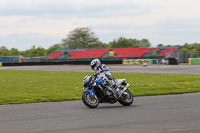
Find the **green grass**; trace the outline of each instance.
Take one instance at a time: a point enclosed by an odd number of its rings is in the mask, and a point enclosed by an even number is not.
[[[59,101],[63,101],[81,99],[83,89],[82,85],[82,81],[85,75],[92,75],[92,72],[81,72],[59,71],[42,71],[20,70],[0,70],[0,104],[30,103],[41,102]],[[130,90],[133,94],[135,96],[161,95],[168,94],[174,94],[187,93],[200,92],[200,75],[189,75],[167,74],[157,74],[135,73],[111,73],[116,78],[126,78],[131,85]]]

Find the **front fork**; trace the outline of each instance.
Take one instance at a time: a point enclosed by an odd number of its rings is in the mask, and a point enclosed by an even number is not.
[[[94,94],[95,96],[94,87],[91,88],[93,89],[88,89],[82,92],[89,92],[89,93],[93,99],[94,98],[95,98]]]
[[[130,87],[130,84],[129,83],[127,84],[126,85],[120,93],[118,97],[119,99],[123,93]]]

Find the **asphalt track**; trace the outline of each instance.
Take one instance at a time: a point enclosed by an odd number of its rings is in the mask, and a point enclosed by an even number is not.
[[[94,109],[87,108],[81,101],[59,102],[39,103],[29,104],[7,105],[0,105],[0,133],[89,133],[93,132],[98,133],[106,132],[113,133],[200,133],[200,93],[193,93],[191,94],[157,96],[139,97],[135,97],[135,100],[132,106],[126,107],[119,104],[100,104],[98,108]],[[112,72],[131,72],[166,73],[189,74],[200,74],[200,66],[176,65],[178,66],[150,66],[146,67],[138,66],[126,66],[123,65],[119,66],[108,66]],[[91,71],[88,66],[67,66],[48,66],[14,67],[0,67],[0,69],[35,70],[64,71]]]
[[[111,72],[126,72],[145,73],[170,73],[181,74],[185,74],[200,75],[200,65],[150,65],[146,67],[144,67],[140,65],[108,65],[109,68]],[[58,66],[28,66],[4,67],[0,67],[0,70],[5,69],[24,70],[39,70],[56,71],[75,71],[90,72],[92,71],[89,65],[81,66],[83,65],[60,65]]]
[[[12,105],[0,105],[0,133],[93,133],[154,133],[200,133],[200,93],[195,93],[193,94],[172,95],[164,96],[156,96],[140,97],[136,97],[133,106],[125,107],[119,104],[100,104],[98,108],[94,109],[90,109],[83,105],[82,101],[57,102],[43,103],[26,104]]]

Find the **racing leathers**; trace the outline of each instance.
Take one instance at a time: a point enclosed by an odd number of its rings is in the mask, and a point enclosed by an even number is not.
[[[103,64],[99,67],[100,68],[94,71],[94,75],[98,76],[97,77],[97,79],[103,78],[105,83],[104,84],[105,86],[110,87],[113,89],[114,88],[115,90],[116,87],[115,80],[113,76],[111,74],[108,68],[105,64]]]

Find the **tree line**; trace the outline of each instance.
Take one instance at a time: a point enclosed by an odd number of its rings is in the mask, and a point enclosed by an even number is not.
[[[128,48],[147,47],[151,47],[151,44],[148,39],[141,39],[141,40],[129,38],[121,37],[115,39],[107,44],[100,41],[99,39],[91,29],[87,27],[81,27],[75,29],[70,32],[69,33],[66,38],[62,39],[61,43],[58,43],[51,46],[47,49],[40,47],[36,47],[36,45],[32,46],[31,48],[24,51],[19,51],[18,49],[14,48],[9,49],[4,46],[0,46],[0,56],[15,56],[34,57],[42,57],[47,55],[51,53],[56,50],[62,50],[81,49],[90,49],[109,48]],[[200,43],[194,43],[190,44],[186,43],[183,45],[168,45],[158,44],[157,47],[180,47],[180,51],[187,52],[191,52],[200,51]]]

